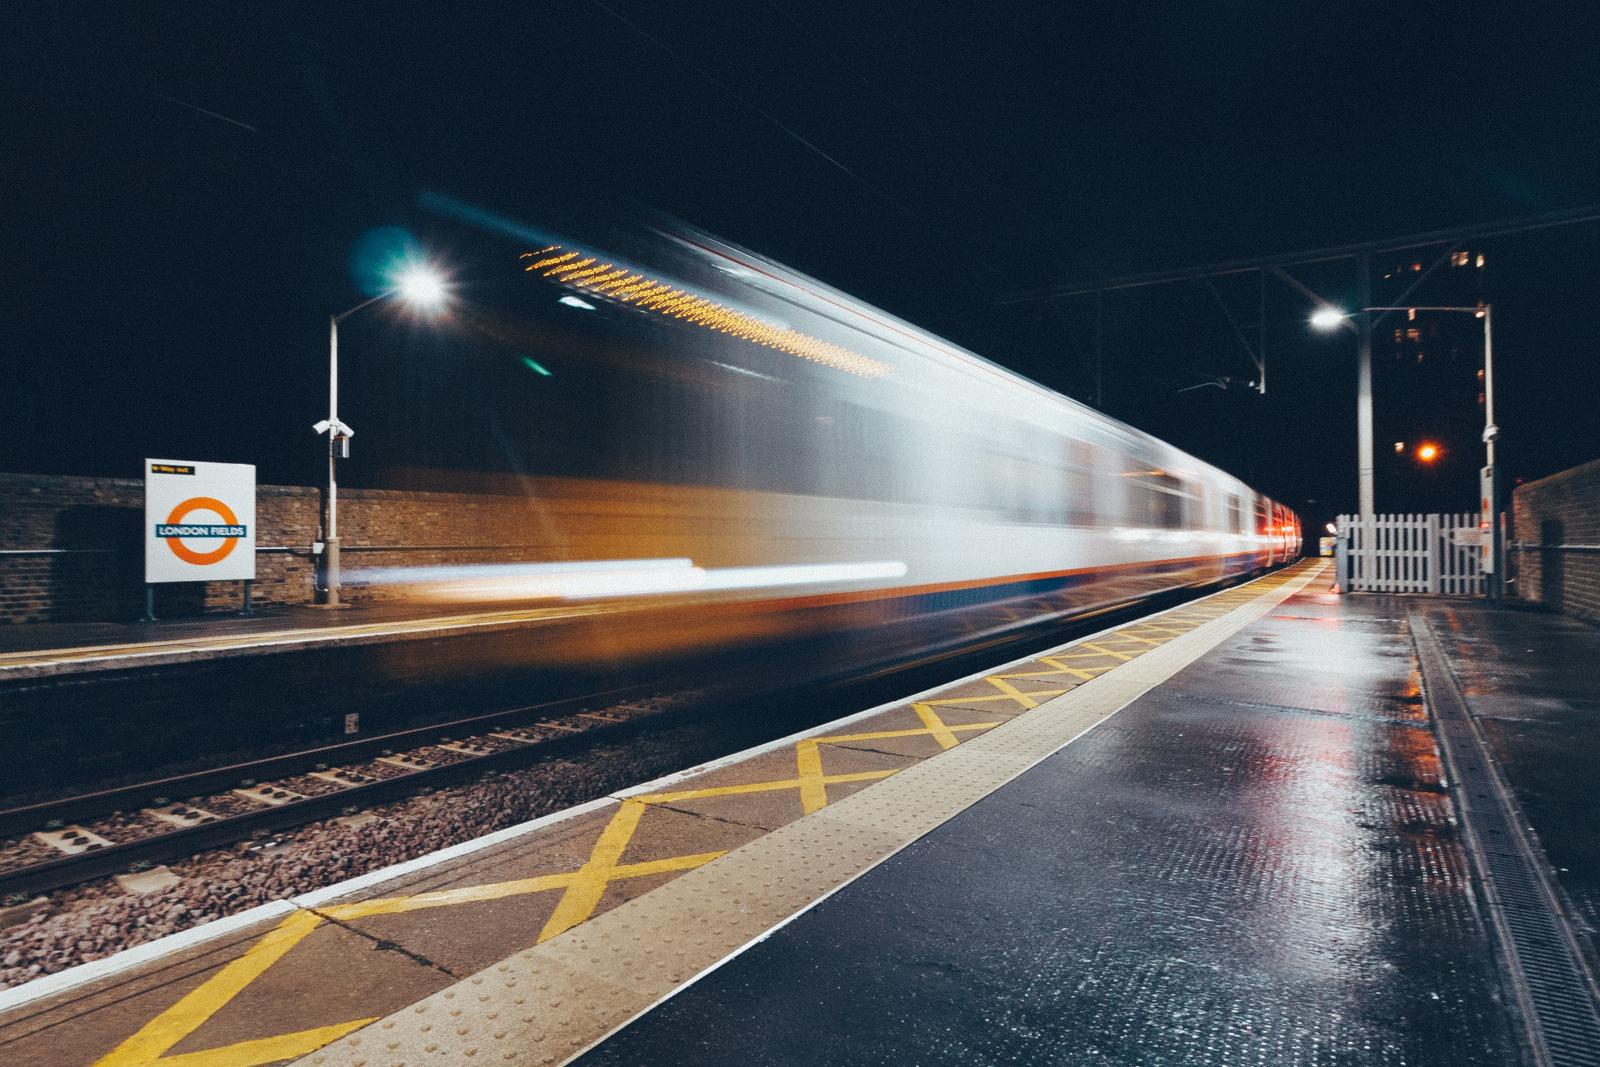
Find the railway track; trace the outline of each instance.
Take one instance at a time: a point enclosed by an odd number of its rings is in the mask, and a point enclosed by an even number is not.
[[[328,818],[354,814],[372,806],[427,789],[566,753],[660,720],[684,704],[684,698],[655,695],[641,685],[578,698],[528,706],[34,804],[0,810],[0,901],[14,903],[36,894],[149,867]]]

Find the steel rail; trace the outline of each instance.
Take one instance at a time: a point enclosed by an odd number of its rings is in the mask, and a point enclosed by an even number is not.
[[[136,869],[137,865],[162,863],[338,815],[351,807],[366,807],[417,792],[532,761],[546,759],[592,745],[599,738],[613,739],[683,711],[675,707],[591,726],[577,732],[520,743],[513,747],[434,766],[416,768],[391,778],[346,786],[328,793],[308,796],[284,803],[70,855],[0,873],[0,895],[37,894]]]
[[[245,778],[263,779],[303,773],[321,763],[334,764],[370,758],[390,749],[434,743],[457,734],[536,715],[557,715],[603,701],[614,702],[643,694],[648,688],[642,683],[616,689],[423,726],[191,772],[0,810],[0,838],[28,832],[56,819],[68,822],[145,805],[160,797],[182,798],[232,788]]]

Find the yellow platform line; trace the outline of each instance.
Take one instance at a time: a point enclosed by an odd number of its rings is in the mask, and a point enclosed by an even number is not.
[[[599,902],[624,851],[631,840],[646,809],[644,804],[629,800],[621,803],[617,812],[604,828],[585,863],[574,875],[539,936],[539,941],[544,941],[587,919]]]
[[[799,792],[802,809],[805,814],[813,813],[828,803],[819,743],[813,739],[796,743],[797,779],[799,783]]]
[[[155,1063],[172,1047],[198,1028],[323,922],[322,917],[311,912],[296,912],[263,936],[247,951],[158,1015],[99,1061],[96,1067],[123,1067],[127,1065]]]
[[[1098,643],[1087,643],[1080,647],[1093,650],[1098,653],[1105,655],[1111,656],[1121,661],[1127,661],[1132,659],[1138,653],[1128,653],[1106,648],[1102,645]]]
[[[1037,707],[1040,701],[1034,697],[1021,691],[1006,681],[1004,676],[988,676],[985,680],[1028,710]]]
[[[915,702],[913,707],[920,720],[924,723],[927,733],[945,750],[955,747],[959,742],[951,728],[937,714],[927,703]]]
[[[325,627],[304,627],[222,635],[197,635],[186,638],[175,637],[167,640],[29,650],[0,653],[0,667],[23,666],[97,658],[119,658],[150,654],[267,646],[321,638],[332,641],[363,637],[382,636],[552,620],[627,610],[621,605],[584,605],[452,615]]]

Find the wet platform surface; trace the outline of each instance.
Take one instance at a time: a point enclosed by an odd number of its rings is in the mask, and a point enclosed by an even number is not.
[[[1600,628],[1558,614],[1516,605],[1495,608],[1481,602],[1438,600],[1423,608],[1496,762],[1514,792],[1516,802],[1544,854],[1567,901],[1593,970],[1600,971]]]
[[[211,1065],[542,1064],[1145,1064],[1488,1065],[1526,1062],[1424,698],[1408,615],[1424,612],[1582,922],[1595,908],[1594,756],[1600,740],[1590,666],[1600,662],[1600,631],[1554,616],[1465,602],[1332,595],[1324,564],[1313,562],[836,723],[501,834],[485,845],[277,904],[226,932],[6,1010],[0,996],[0,1062]]]
[[[1520,1060],[1418,686],[1404,611],[1391,601],[1337,597],[1307,590],[1065,748],[611,1038],[579,1061],[586,1066],[659,1062],[809,1064],[1508,1064]]]
[[[222,614],[148,622],[37,623],[0,628],[0,678],[42,677],[101,669],[136,667],[267,651],[294,651],[334,643],[382,642],[481,628],[511,627],[592,613],[594,607],[536,607],[488,610],[464,604],[420,607],[410,604],[364,604],[346,609],[330,610],[307,606],[265,606],[252,615]]]

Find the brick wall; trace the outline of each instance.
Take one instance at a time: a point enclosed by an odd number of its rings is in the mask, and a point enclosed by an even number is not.
[[[1516,488],[1513,501],[1517,546],[1517,594],[1521,599],[1537,602],[1595,623],[1600,623],[1600,551],[1594,546],[1600,546],[1600,459]],[[1559,549],[1557,545],[1591,547]]]
[[[0,474],[0,549],[64,549],[50,554],[0,554],[0,623],[128,621],[142,611],[142,545],[143,485],[140,480]],[[341,491],[340,519],[348,600],[373,600],[396,594],[387,588],[362,585],[359,571],[374,567],[559,558],[559,545],[551,544],[550,497],[359,490]],[[302,604],[313,600],[316,566],[309,547],[318,536],[321,500],[318,489],[260,485],[257,496],[257,540],[258,552],[254,597],[259,603]],[[173,584],[157,587],[157,613],[164,617],[237,609],[242,589],[239,582]]]

